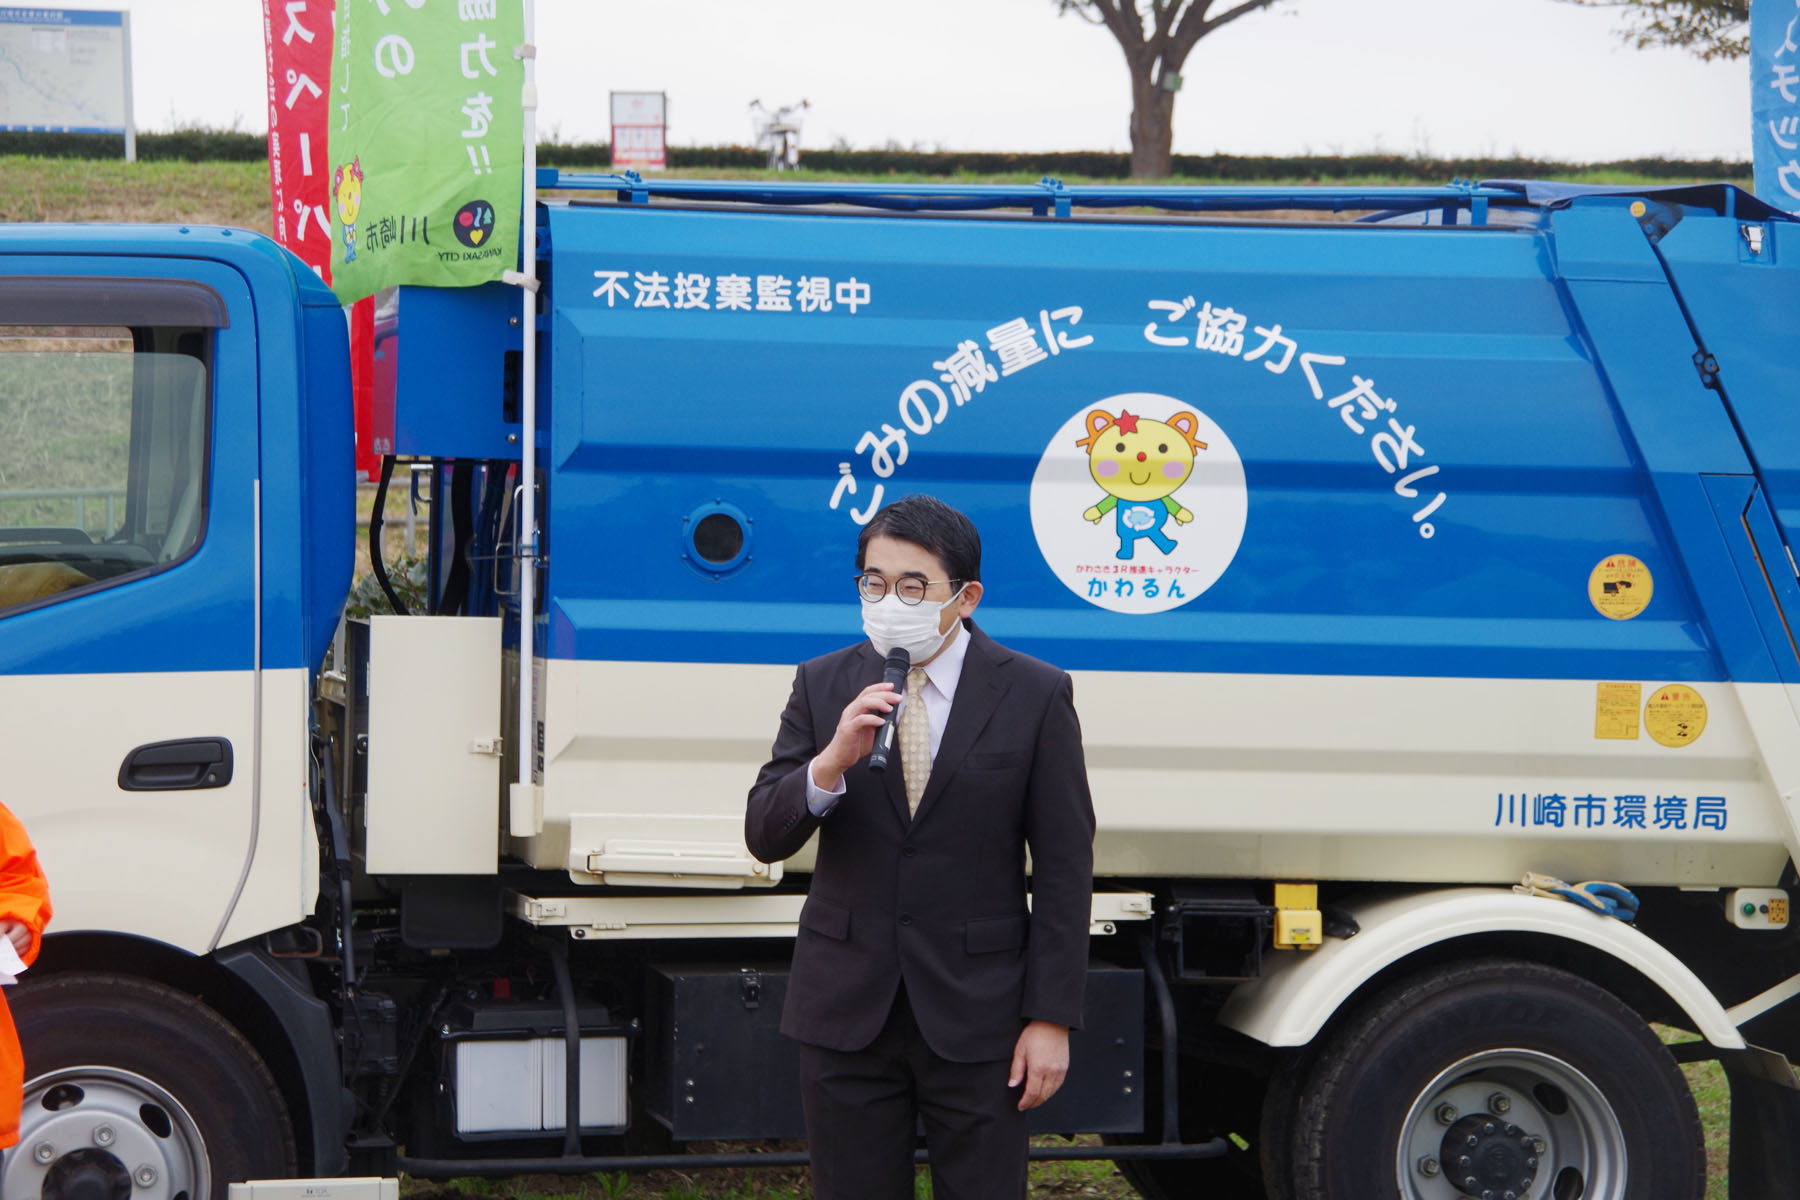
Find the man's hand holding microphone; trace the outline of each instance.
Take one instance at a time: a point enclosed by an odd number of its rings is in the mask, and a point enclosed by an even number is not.
[[[864,757],[869,755],[871,770],[885,770],[895,740],[898,711],[910,662],[908,650],[897,647],[890,652],[885,662],[882,680],[863,689],[843,710],[832,739],[812,762],[812,783],[822,791],[836,792],[845,772]]]

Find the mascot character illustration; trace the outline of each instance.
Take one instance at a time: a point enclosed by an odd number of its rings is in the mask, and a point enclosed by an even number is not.
[[[1193,513],[1174,499],[1172,494],[1190,477],[1197,452],[1208,447],[1195,436],[1200,422],[1193,412],[1179,411],[1163,422],[1122,411],[1116,418],[1106,410],[1094,409],[1086,417],[1087,436],[1076,443],[1088,450],[1090,474],[1107,495],[1083,513],[1084,519],[1097,524],[1108,511],[1116,512],[1116,527],[1120,542],[1117,559],[1132,560],[1138,539],[1147,538],[1166,556],[1176,548],[1177,542],[1162,531],[1168,517],[1183,525],[1193,520]]]
[[[344,263],[352,262],[356,256],[356,236],[355,225],[361,206],[364,174],[358,156],[352,163],[335,169],[332,181],[332,192],[343,231],[342,235],[345,248]]]

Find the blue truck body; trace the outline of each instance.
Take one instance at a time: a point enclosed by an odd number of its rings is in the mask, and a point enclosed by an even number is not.
[[[1407,227],[1203,225],[1181,231],[1138,218],[1061,222],[1002,214],[910,216],[766,209],[724,223],[709,209],[612,204],[550,208],[544,226],[557,303],[547,315],[542,393],[550,539],[581,544],[548,568],[550,657],[613,658],[621,641],[651,660],[790,663],[854,637],[854,612],[806,585],[842,574],[842,545],[874,502],[917,491],[951,495],[988,533],[993,577],[1005,582],[983,610],[997,635],[1072,668],[1792,682],[1800,668],[1785,638],[1753,637],[1793,595],[1750,596],[1709,568],[1746,539],[1719,516],[1735,502],[1750,518],[1749,546],[1778,555],[1800,526],[1800,426],[1787,399],[1793,368],[1776,352],[1794,299],[1784,272],[1795,228],[1758,210],[1754,223],[1727,210],[1756,202],[1723,188],[1634,217],[1639,194],[1564,194],[1549,208],[1496,188],[1489,225]],[[1249,493],[1245,532],[1230,569],[1168,621],[1098,614],[1044,558],[1027,501],[1049,443],[1071,417],[1120,393],[1160,394],[1202,411],[1232,438]],[[399,406],[418,431],[401,451],[429,455],[471,441],[498,453],[516,427],[490,406],[429,427],[413,413],[443,409],[465,367],[455,360],[421,364]],[[984,383],[963,402],[938,367],[970,339],[995,362],[989,334],[1022,317],[1039,347],[1047,324],[1076,346]],[[1579,580],[1608,552],[1682,564],[1631,622],[1596,622]],[[785,308],[677,308],[667,288],[681,275],[786,281]],[[743,558],[716,571],[685,544],[682,524],[709,501],[734,507],[751,522]],[[835,270],[860,275],[871,301],[803,312],[791,285]],[[1195,347],[1201,305],[1239,319],[1232,350]],[[431,297],[425,339],[462,298]],[[1356,381],[1395,407],[1370,418]],[[1749,224],[1768,236],[1759,256],[1743,248]],[[1714,359],[1716,387],[1704,381],[1695,354]],[[1404,490],[1394,486],[1422,467],[1438,469]],[[1653,244],[1640,226],[1671,223]],[[612,283],[602,296],[567,283]]]

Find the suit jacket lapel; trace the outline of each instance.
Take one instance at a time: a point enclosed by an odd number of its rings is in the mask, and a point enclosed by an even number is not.
[[[918,812],[911,820],[915,823],[925,818],[998,708],[1008,686],[1000,667],[1005,655],[1001,648],[977,628],[971,620],[965,630],[971,639],[949,717]],[[906,816],[905,800],[902,788],[899,811]]]

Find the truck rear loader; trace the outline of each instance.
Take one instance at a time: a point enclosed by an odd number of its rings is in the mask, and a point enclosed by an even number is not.
[[[222,1200],[232,1181],[405,1173],[425,1177],[803,1161],[794,1059],[776,1028],[813,857],[760,863],[743,844],[743,806],[799,661],[860,638],[851,580],[856,532],[884,502],[930,492],[969,514],[985,537],[983,629],[1073,673],[1098,823],[1087,1009],[1066,1088],[1036,1114],[1037,1157],[1111,1157],[1146,1197],[1693,1200],[1707,1187],[1700,1119],[1679,1063],[1717,1059],[1731,1082],[1731,1195],[1791,1196],[1800,1141],[1800,941],[1789,915],[1800,835],[1800,224],[1728,186],[1628,190],[1504,182],[1418,189],[1219,189],[705,183],[539,172],[532,321],[511,284],[388,293],[378,315],[376,448],[429,499],[428,549],[409,600],[370,539],[394,612],[341,622],[355,543],[347,333],[337,298],[262,236],[212,227],[0,226],[0,688],[7,804],[27,823],[51,881],[57,916],[38,962],[9,993],[28,1061],[22,1141],[0,1164],[7,1199]]]

